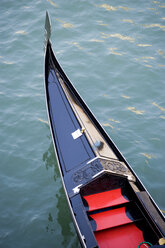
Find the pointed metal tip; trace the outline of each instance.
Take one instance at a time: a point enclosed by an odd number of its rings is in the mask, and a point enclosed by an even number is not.
[[[46,11],[45,26],[45,48],[47,44],[50,39],[51,35],[51,25],[49,16],[48,11]]]

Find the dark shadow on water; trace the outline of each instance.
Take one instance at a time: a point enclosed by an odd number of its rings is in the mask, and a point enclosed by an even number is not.
[[[53,143],[51,142],[48,149],[43,155],[43,160],[45,164],[47,170],[50,168],[54,168],[54,179],[57,184],[58,184],[58,189],[60,182],[60,187],[57,193],[56,192],[57,205],[57,209],[54,209],[53,213],[48,213],[48,224],[46,227],[46,231],[55,235],[56,235],[56,231],[57,227],[56,226],[56,221],[61,227],[61,232],[63,239],[62,243],[62,247],[67,248],[69,247],[74,248],[80,247],[80,245],[77,237],[75,228],[74,228],[71,216],[67,202],[64,190],[62,184],[60,175],[54,150]],[[53,216],[57,216],[57,219],[53,218]],[[51,139],[51,135],[47,138]],[[58,244],[55,244],[55,248],[56,246]],[[56,180],[59,179],[61,180]]]
[[[43,160],[45,163],[46,169],[48,170],[50,168],[54,168],[54,179],[56,182],[57,178],[61,177],[60,176],[60,173],[58,167],[56,158],[53,145],[53,142],[51,142],[49,147],[47,151],[43,154]],[[51,139],[51,136],[48,136],[49,139]]]

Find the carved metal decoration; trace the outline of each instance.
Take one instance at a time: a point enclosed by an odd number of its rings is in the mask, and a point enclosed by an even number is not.
[[[77,170],[73,175],[73,177],[72,177],[75,184],[76,184],[80,183],[85,182],[92,178],[92,177],[103,169],[99,161],[100,160],[96,160],[94,161],[89,164],[85,166],[81,169]]]
[[[110,159],[111,160],[106,159],[102,159],[101,157],[100,162],[102,164],[103,168],[109,172],[124,176],[127,176],[129,180],[134,181],[135,181],[135,178],[132,173],[126,165],[122,162],[116,160]]]
[[[100,172],[102,171],[106,171],[109,173],[115,174],[115,175],[127,177],[129,181],[135,181],[135,177],[134,176],[127,166],[122,162],[116,160],[110,159],[106,159],[100,158],[94,161],[89,164],[86,164],[85,166],[78,170],[74,172],[72,178],[74,185],[83,184],[84,184],[90,181],[90,179],[91,179]]]

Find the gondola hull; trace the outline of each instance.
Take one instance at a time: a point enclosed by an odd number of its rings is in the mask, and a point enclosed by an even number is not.
[[[165,237],[165,224],[164,217],[159,209],[135,173],[102,127],[96,119],[65,74],[56,59],[52,49],[49,36],[46,41],[45,66],[45,87],[47,108],[51,132],[61,177],[72,216],[79,239],[82,246],[90,248],[99,247],[103,248],[107,247],[116,248],[120,247],[127,248],[135,248],[142,242],[146,241],[153,244],[158,244],[159,239]]]

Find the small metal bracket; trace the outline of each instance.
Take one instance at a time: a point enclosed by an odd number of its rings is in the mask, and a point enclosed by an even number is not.
[[[82,134],[83,133],[85,132],[85,128],[83,126],[81,129]]]
[[[72,189],[74,193],[74,194],[79,193],[80,189],[80,187],[83,185],[81,184]]]

